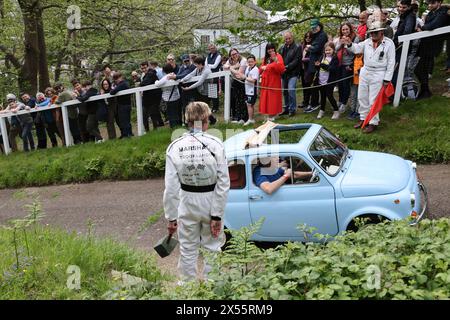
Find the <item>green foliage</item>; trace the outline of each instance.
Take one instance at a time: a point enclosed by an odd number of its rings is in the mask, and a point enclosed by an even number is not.
[[[139,294],[160,295],[163,284],[168,278],[162,275],[156,265],[154,256],[135,251],[122,244],[117,243],[111,240],[99,240],[74,234],[69,234],[64,231],[53,230],[47,227],[37,226],[34,233],[18,235],[12,228],[0,228],[0,249],[2,256],[0,263],[0,299],[121,299],[115,293],[123,290],[122,286],[114,280],[111,274],[112,270],[122,271],[146,280],[145,286],[139,288]],[[80,267],[81,275],[80,290],[72,290],[67,287],[68,276],[67,269],[71,265]],[[129,292],[133,293],[135,288],[128,288]]]
[[[227,250],[218,258],[217,267],[211,276],[213,281],[196,285],[190,284],[189,291],[180,296],[181,292],[176,293],[176,298],[209,299],[295,299],[448,299],[450,292],[450,219],[433,220],[425,220],[415,227],[410,226],[408,221],[387,222],[374,225],[365,225],[358,233],[350,232],[337,237],[333,241],[325,243],[288,243],[275,249],[256,252],[248,262],[253,266],[244,273],[237,266],[242,265],[243,254],[246,244],[240,242],[235,250]],[[246,238],[248,230],[243,230]]]
[[[258,6],[259,6],[265,10],[272,11],[284,11],[288,9],[290,0],[258,0]]]

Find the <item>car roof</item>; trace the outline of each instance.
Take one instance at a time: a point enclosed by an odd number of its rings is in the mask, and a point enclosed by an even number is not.
[[[295,130],[307,130],[298,143],[294,144],[279,144],[261,145],[263,146],[245,149],[245,144],[248,138],[256,133],[255,129],[248,130],[244,132],[235,135],[225,141],[224,144],[225,150],[228,158],[275,153],[275,151],[282,152],[293,152],[293,146],[295,146],[295,150],[307,149],[309,147],[310,143],[317,135],[319,131],[323,128],[321,125],[308,123],[303,123],[301,124],[279,124],[274,128],[281,132]]]

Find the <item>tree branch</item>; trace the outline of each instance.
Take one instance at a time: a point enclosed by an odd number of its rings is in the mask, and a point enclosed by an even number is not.
[[[20,69],[22,66],[22,65],[17,57],[4,46],[0,44],[0,51],[4,52],[5,54],[5,59],[10,61],[16,69]]]

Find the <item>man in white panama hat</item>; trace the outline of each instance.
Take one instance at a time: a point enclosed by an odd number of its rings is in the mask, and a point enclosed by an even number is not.
[[[381,21],[374,21],[369,26],[367,32],[371,37],[360,43],[356,44],[352,43],[351,39],[347,37],[341,39],[342,43],[346,45],[349,50],[356,54],[364,54],[364,67],[361,69],[358,93],[360,120],[354,129],[362,128],[361,127],[369,112],[375,100],[383,85],[387,86],[392,79],[395,67],[395,46],[392,40],[384,36],[384,30],[386,29]],[[369,125],[364,129],[363,133],[371,133],[377,128],[380,119],[378,113],[369,123]]]

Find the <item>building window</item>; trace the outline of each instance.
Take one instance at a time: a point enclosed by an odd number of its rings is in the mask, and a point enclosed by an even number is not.
[[[208,35],[202,35],[201,38],[201,45],[208,45],[210,42],[210,36]]]

